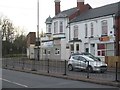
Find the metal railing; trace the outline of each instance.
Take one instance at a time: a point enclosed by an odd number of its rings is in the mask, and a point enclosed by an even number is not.
[[[119,75],[120,77],[120,70],[119,72],[120,68],[118,67],[120,64],[119,62],[117,62],[115,63],[116,67],[117,68],[111,69],[107,69],[109,70],[104,73],[100,73],[96,72],[92,73],[89,71],[89,69],[85,71],[73,70],[75,71],[70,71],[66,68],[68,67],[67,65],[67,61],[53,60],[48,59],[46,60],[38,60],[40,61],[34,60],[30,60],[24,57],[22,58],[3,58],[2,60],[2,64],[3,68],[9,68],[16,69],[25,70],[29,70],[39,72],[50,73],[63,75],[67,75],[78,78],[89,78],[98,80],[115,81],[117,82],[120,81]],[[88,64],[89,67],[89,62],[87,62]]]

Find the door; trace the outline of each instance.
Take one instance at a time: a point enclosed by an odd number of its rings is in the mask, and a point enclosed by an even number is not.
[[[86,69],[87,64],[87,60],[83,57],[80,56],[79,58],[80,64],[80,68],[82,69]]]

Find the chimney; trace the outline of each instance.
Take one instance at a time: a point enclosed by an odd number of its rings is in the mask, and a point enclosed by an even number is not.
[[[77,8],[81,11],[79,12],[83,12],[85,9],[84,0],[77,0]]]
[[[55,0],[55,15],[56,15],[60,13],[60,0]]]

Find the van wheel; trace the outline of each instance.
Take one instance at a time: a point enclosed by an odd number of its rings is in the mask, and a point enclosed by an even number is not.
[[[73,66],[72,65],[68,65],[68,69],[69,71],[73,71]]]
[[[93,72],[93,68],[90,66],[89,65],[86,69],[86,71],[91,72],[89,73]]]

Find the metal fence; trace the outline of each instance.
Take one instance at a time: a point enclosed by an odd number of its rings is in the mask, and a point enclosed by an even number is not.
[[[108,67],[108,69],[105,73],[93,72],[95,73],[90,73],[89,70],[85,71],[81,71],[77,69],[73,71],[69,71],[67,67],[68,67],[67,65],[67,61],[65,60],[66,61],[54,60],[48,60],[50,59],[44,60],[39,60],[41,61],[34,60],[30,60],[24,57],[22,58],[3,58],[2,60],[2,64],[3,68],[8,68],[12,69],[10,68],[14,69],[27,70],[39,72],[50,73],[54,74],[67,75],[72,77],[81,78],[89,78],[97,80],[112,81],[120,81],[120,72],[118,66],[119,63],[118,62],[114,63],[116,67],[114,68],[109,69]]]

